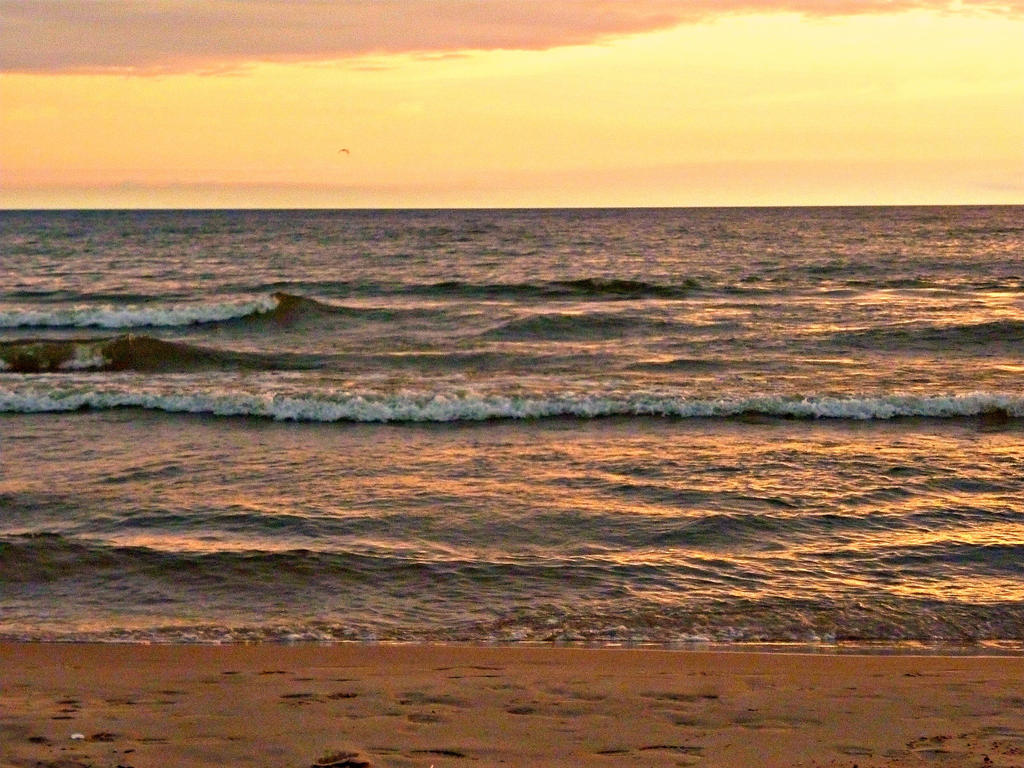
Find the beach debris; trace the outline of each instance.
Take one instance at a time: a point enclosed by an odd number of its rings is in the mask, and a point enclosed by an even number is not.
[[[83,740],[87,737],[82,733],[76,733],[78,732],[70,734],[70,739],[73,740]]]

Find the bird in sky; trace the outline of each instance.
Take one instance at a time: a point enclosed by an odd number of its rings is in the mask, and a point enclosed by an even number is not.
[[[339,154],[343,153],[349,156],[350,152],[351,151],[347,148],[343,148],[338,150]]]

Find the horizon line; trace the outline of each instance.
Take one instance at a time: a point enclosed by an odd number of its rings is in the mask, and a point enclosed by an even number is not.
[[[791,209],[796,208],[971,208],[1024,207],[1024,201],[995,203],[974,202],[940,203],[795,203],[650,205],[542,205],[472,206],[466,205],[444,206],[217,206],[88,206],[84,207],[44,206],[0,206],[0,213],[67,212],[209,212],[319,211],[354,212],[379,211],[492,211],[631,210]]]

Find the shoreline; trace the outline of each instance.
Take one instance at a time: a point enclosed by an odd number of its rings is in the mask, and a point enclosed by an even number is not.
[[[386,643],[207,645],[0,642],[0,768],[28,768],[257,766],[267,768],[309,766],[423,768],[522,766],[763,766],[773,768],[920,766],[1024,766],[1024,656],[1015,654],[840,653],[769,650],[521,646]]]
[[[421,647],[484,650],[520,649],[527,650],[548,649],[554,651],[568,650],[591,651],[660,652],[686,654],[753,654],[770,655],[934,657],[965,658],[1024,658],[1024,640],[983,641],[969,644],[947,641],[926,642],[922,641],[805,642],[797,641],[689,641],[659,642],[654,641],[540,640],[344,639],[177,640],[167,639],[24,638],[15,636],[0,636],[0,650],[6,646],[36,646],[210,648],[250,648],[267,646],[273,648],[367,648],[380,647],[413,648]]]

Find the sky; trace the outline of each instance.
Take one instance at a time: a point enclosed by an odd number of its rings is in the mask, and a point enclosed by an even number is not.
[[[0,208],[220,207],[448,207],[952,204],[1024,203],[1024,0],[482,0],[0,0]]]

